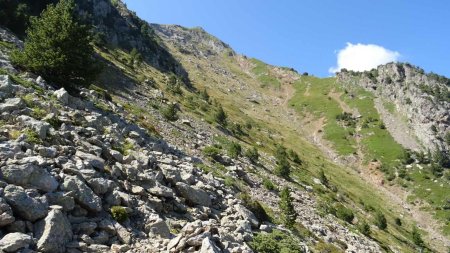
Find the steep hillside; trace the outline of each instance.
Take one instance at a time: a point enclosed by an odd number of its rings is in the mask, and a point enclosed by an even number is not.
[[[448,148],[448,79],[423,73],[405,64],[389,64],[367,73],[339,72],[336,78],[319,78],[298,73],[290,68],[272,66],[236,53],[230,46],[199,28],[190,29],[175,25],[146,24],[119,1],[94,0],[90,1],[78,0],[79,16],[95,26],[93,45],[103,68],[97,80],[90,87],[71,94],[33,74],[24,72],[11,65],[8,54],[22,43],[8,31],[0,29],[0,165],[1,171],[0,190],[0,247],[9,252],[24,248],[48,252],[268,252],[329,252],[445,252],[450,245],[449,174],[445,164]],[[286,226],[281,191],[290,188],[293,208],[298,215],[293,226]],[[279,168],[287,165],[291,172],[282,174]],[[435,155],[421,153],[427,149]]]

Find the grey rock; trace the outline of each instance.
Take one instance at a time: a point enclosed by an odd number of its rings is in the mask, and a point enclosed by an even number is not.
[[[0,249],[5,252],[15,252],[20,249],[25,248],[27,248],[33,241],[31,236],[23,233],[16,232],[14,233],[10,233],[4,236],[0,241]]]
[[[15,155],[20,153],[21,151],[21,147],[18,142],[6,142],[4,143],[0,143],[0,160],[5,161],[8,159],[13,158]]]
[[[21,115],[16,118],[18,122],[22,125],[26,127],[29,127],[35,130],[38,134],[40,139],[43,140],[46,138],[48,131],[51,127],[49,123],[37,120],[31,117],[25,115]]]
[[[121,242],[125,244],[130,244],[131,242],[131,234],[127,231],[128,230],[119,223],[115,221],[112,221],[113,224],[116,231],[117,236],[120,241]]]
[[[109,234],[105,231],[100,231],[96,236],[92,237],[92,241],[93,239],[94,243],[99,244],[106,244],[108,242],[109,238]]]
[[[80,158],[95,168],[103,170],[104,168],[104,160],[101,158],[97,156],[80,151],[77,151],[75,155],[76,156]]]
[[[48,205],[46,201],[40,198],[34,198],[29,196],[22,187],[13,185],[8,185],[4,190],[4,196],[5,200],[9,203],[15,213],[16,213],[23,218],[32,222],[37,220],[46,216],[47,214]]]
[[[72,240],[72,228],[70,223],[66,216],[62,211],[57,209],[52,209],[49,213],[45,219],[40,221],[35,225],[38,237],[37,247],[40,252],[57,253],[61,253],[65,252],[65,245]]]
[[[154,186],[147,189],[151,194],[156,196],[161,197],[172,198],[174,194],[172,189],[163,185],[162,185],[158,182],[156,182]]]
[[[6,202],[3,198],[0,198],[0,227],[2,227],[10,224],[14,222],[15,220],[14,215],[13,217],[13,212],[11,208]]]
[[[51,192],[55,190],[58,186],[58,182],[56,180],[46,169],[33,164],[24,164],[22,165],[10,165],[4,166],[1,170],[4,180],[9,183],[18,185],[26,187],[30,187],[47,192]]]
[[[121,162],[123,161],[123,155],[118,151],[112,149],[110,150],[109,151],[110,154],[116,161]]]
[[[7,94],[8,96],[15,92],[17,90],[17,86],[15,85],[13,85],[13,83],[8,75],[0,75],[0,92]]]
[[[90,235],[94,232],[97,227],[97,223],[93,222],[81,222],[83,223],[75,224],[73,225],[73,229],[75,233],[79,234],[83,234]]]
[[[149,222],[146,226],[146,230],[148,230],[149,234],[149,236],[159,236],[163,238],[169,238],[170,236],[170,230],[165,221],[162,219],[157,215],[156,214],[152,221]]]
[[[186,240],[186,243],[191,246],[201,246],[205,238],[209,238],[211,235],[211,233],[209,232],[205,232],[191,237]]]
[[[26,106],[25,105],[24,101],[20,98],[8,98],[10,99],[6,99],[1,105],[0,103],[0,113],[7,112],[11,112],[22,109]]]
[[[176,183],[181,181],[182,180],[179,169],[170,165],[162,164],[160,166],[162,172],[167,180],[172,184],[176,184]]]
[[[47,197],[47,198],[50,205],[59,205],[63,207],[63,210],[67,212],[73,210],[75,206],[75,202],[73,197],[69,195],[71,194],[69,193],[59,192],[56,192],[52,193],[48,193],[44,195]]]
[[[76,202],[82,206],[90,211],[97,212],[102,210],[101,202],[102,203],[101,199],[81,180],[75,176],[66,176],[62,185],[61,184],[61,189],[65,191],[73,191],[73,196]]]
[[[67,91],[63,88],[60,89],[55,91],[54,94],[59,101],[64,105],[67,105],[69,101],[69,95]]]
[[[27,225],[25,221],[20,220],[16,220],[8,226],[6,227],[8,232],[15,232],[26,233],[27,231]]]
[[[254,228],[258,228],[259,224],[259,222],[255,215],[249,210],[245,207],[242,205],[238,204],[234,206],[237,211],[242,217],[245,220],[249,221],[253,229]]]
[[[100,195],[104,194],[110,190],[113,187],[114,183],[113,181],[103,178],[92,178],[87,181],[88,184],[95,193]]]
[[[184,183],[180,182],[179,182],[177,183],[176,184],[176,188],[185,199],[194,204],[196,204],[204,206],[210,206],[211,204],[211,200],[209,194],[203,190],[198,188],[194,186],[190,186]]]
[[[57,153],[57,152],[56,148],[52,147],[42,147],[40,148],[39,149],[39,155],[44,156],[42,157],[52,158],[56,157]]]
[[[204,238],[202,242],[201,248],[199,252],[200,253],[221,253],[221,250],[211,241],[209,237],[205,238]]]

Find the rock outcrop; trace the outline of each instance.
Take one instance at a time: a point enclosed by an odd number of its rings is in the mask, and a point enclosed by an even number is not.
[[[344,71],[337,73],[337,77],[339,81],[347,85],[357,85],[394,104],[397,111],[407,119],[406,123],[412,133],[420,141],[423,150],[433,150],[437,149],[446,151],[450,151],[449,143],[446,140],[446,136],[450,131],[450,104],[449,100],[450,88],[449,89],[450,82],[447,78],[431,73],[427,74],[421,69],[408,64],[396,63],[389,63],[371,71],[362,73],[358,72]]]

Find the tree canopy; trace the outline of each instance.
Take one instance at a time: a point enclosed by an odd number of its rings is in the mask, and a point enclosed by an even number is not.
[[[62,0],[55,5],[49,4],[39,17],[32,17],[30,25],[26,32],[27,36],[25,40],[23,51],[16,50],[12,55],[12,59],[14,63],[31,71],[43,76],[47,80],[53,82],[61,86],[67,86],[85,84],[89,83],[95,75],[95,70],[93,56],[94,51],[90,43],[90,32],[89,27],[80,23],[77,18],[75,12],[75,4],[73,0]]]

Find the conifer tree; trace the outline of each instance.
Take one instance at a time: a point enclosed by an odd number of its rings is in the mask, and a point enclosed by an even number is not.
[[[11,58],[14,63],[28,70],[43,76],[47,80],[63,86],[86,84],[93,79],[95,72],[93,56],[94,51],[90,43],[90,32],[88,27],[82,24],[77,20],[75,12],[75,4],[73,0],[61,0],[56,5],[50,4],[42,13],[39,17],[32,17],[30,25],[26,32],[27,36],[25,40],[23,51],[14,51]]]
[[[293,200],[291,196],[290,197],[290,192],[289,188],[285,187],[280,193],[280,199],[279,206],[281,210],[282,214],[282,220],[285,226],[291,229],[294,227],[298,214],[296,212],[293,205]]]

